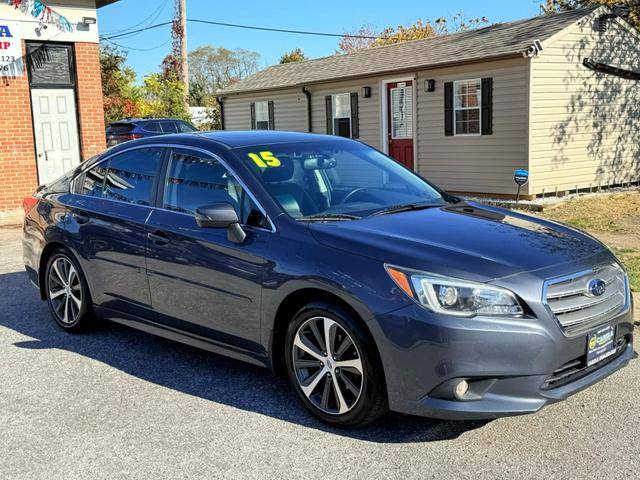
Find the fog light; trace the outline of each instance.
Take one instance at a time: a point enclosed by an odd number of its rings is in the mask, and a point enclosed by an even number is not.
[[[458,382],[454,388],[454,394],[456,398],[462,400],[468,391],[469,387],[468,383],[467,381],[463,379]]]

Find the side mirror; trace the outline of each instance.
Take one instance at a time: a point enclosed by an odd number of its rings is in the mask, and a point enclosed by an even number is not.
[[[226,228],[229,241],[236,243],[241,243],[246,239],[246,234],[240,225],[236,211],[232,205],[228,203],[218,203],[200,207],[196,209],[195,219],[199,227],[204,228]]]

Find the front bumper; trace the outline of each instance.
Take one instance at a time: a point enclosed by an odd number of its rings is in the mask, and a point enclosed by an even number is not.
[[[559,367],[586,356],[586,335],[568,337],[563,334],[557,324],[549,318],[541,320],[480,318],[464,319],[439,316],[415,304],[373,319],[370,325],[376,339],[385,369],[390,409],[404,413],[448,420],[489,419],[505,416],[534,413],[548,404],[560,401],[592,385],[625,366],[634,358],[632,308],[607,323],[616,326],[616,340],[620,340],[620,350],[613,358],[603,361],[599,366],[555,387],[545,383]],[[488,380],[489,386],[477,400],[463,400],[444,398],[436,392],[443,383],[458,378],[480,381]]]

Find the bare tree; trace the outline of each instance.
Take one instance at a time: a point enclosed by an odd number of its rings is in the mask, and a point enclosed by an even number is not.
[[[214,97],[217,90],[226,87],[258,71],[260,55],[252,51],[241,49],[231,50],[221,47],[215,47],[208,45],[197,48],[189,53],[189,70],[192,98],[197,97],[201,99],[210,99]]]
[[[339,41],[337,53],[350,53],[373,46],[375,38],[379,36],[379,32],[376,31],[372,25],[365,25],[353,32],[349,32]],[[370,38],[364,38],[366,37],[372,37]]]
[[[467,19],[461,11],[450,18],[440,17],[432,22],[419,19],[412,24],[386,28],[379,32],[369,25],[364,26],[354,32],[348,33],[339,41],[337,53],[351,53],[359,50],[373,47],[393,44],[413,40],[428,38],[444,34],[469,30],[481,27],[489,24],[488,17],[483,17]]]

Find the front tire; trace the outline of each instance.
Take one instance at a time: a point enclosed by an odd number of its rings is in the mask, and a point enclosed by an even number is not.
[[[77,332],[85,330],[93,324],[93,318],[91,314],[89,292],[83,272],[72,254],[65,249],[58,249],[49,257],[45,274],[45,293],[50,312],[57,324],[66,331]]]
[[[287,371],[291,384],[306,407],[323,422],[338,427],[361,427],[371,423],[386,413],[388,409],[384,376],[372,341],[361,325],[343,310],[330,304],[316,303],[306,306],[298,312],[288,327],[285,348]]]

